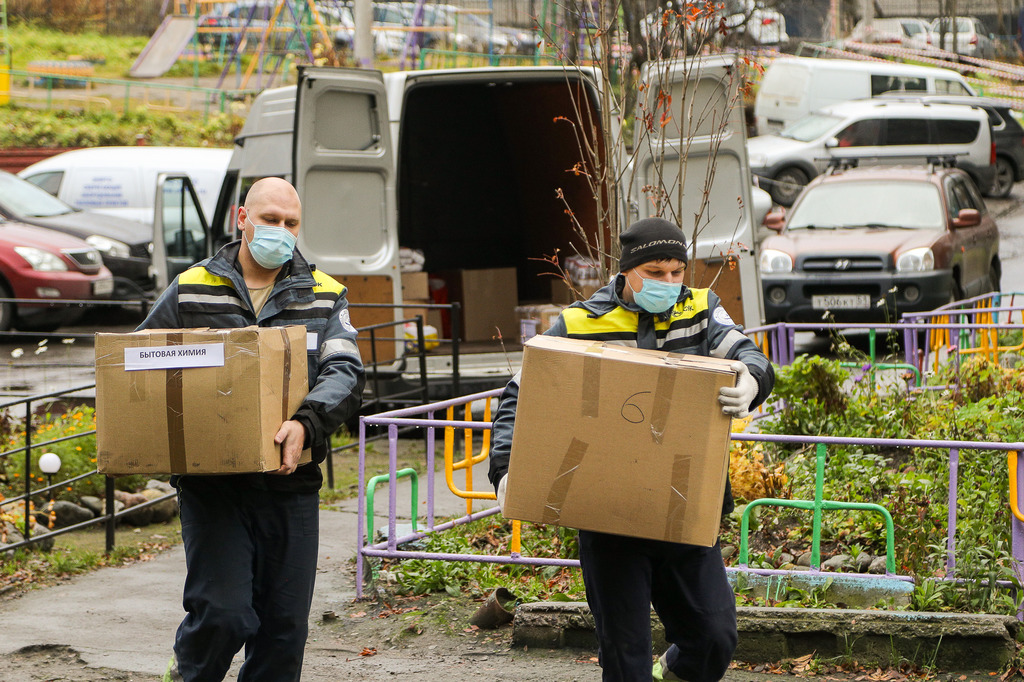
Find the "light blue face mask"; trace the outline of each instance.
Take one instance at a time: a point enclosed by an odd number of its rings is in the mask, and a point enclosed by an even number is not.
[[[635,303],[648,312],[656,314],[664,312],[671,308],[677,301],[681,292],[682,283],[672,284],[658,280],[644,278],[642,276],[643,284],[640,291],[633,290],[627,277],[626,283],[633,291]]]
[[[288,229],[279,226],[263,225],[257,225],[247,217],[247,219],[254,228],[253,238],[247,242],[250,253],[258,264],[265,269],[272,270],[281,267],[292,258],[297,238]]]

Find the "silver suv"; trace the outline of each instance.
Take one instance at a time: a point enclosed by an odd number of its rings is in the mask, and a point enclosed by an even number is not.
[[[777,203],[789,207],[806,184],[838,158],[856,159],[860,166],[923,163],[929,158],[954,156],[957,166],[968,173],[983,192],[991,190],[995,177],[995,153],[988,114],[979,106],[895,101],[874,98],[838,103],[823,108],[797,121],[777,134],[753,137],[748,142],[748,153],[752,171]]]

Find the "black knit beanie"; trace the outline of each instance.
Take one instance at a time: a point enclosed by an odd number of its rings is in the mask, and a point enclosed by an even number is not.
[[[619,235],[621,250],[619,264],[619,272],[625,272],[646,262],[674,258],[686,263],[687,259],[685,236],[679,227],[665,219],[654,217],[637,221]]]

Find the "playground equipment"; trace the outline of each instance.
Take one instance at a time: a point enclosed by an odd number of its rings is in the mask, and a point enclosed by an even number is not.
[[[10,100],[10,73],[12,64],[11,59],[11,51],[9,41],[6,7],[6,0],[0,0],[0,104],[7,104]]]
[[[167,15],[130,70],[132,77],[149,78],[163,76],[188,50],[194,59],[196,77],[199,61],[215,58],[224,65],[218,84],[220,88],[233,67],[240,73],[237,89],[246,89],[253,74],[257,74],[257,88],[272,86],[275,78],[286,70],[286,65],[297,56],[309,64],[319,60],[336,64],[334,24],[344,23],[343,14],[333,4],[308,0],[267,0],[239,3],[228,0],[189,0],[173,4],[175,13]],[[241,57],[244,53],[251,56],[243,76]]]

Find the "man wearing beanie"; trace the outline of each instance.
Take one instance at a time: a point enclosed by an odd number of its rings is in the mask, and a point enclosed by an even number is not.
[[[654,680],[714,681],[723,678],[737,644],[735,599],[727,578],[719,546],[704,547],[579,530],[579,550],[588,604],[594,617],[604,682],[636,682]],[[719,400],[723,413],[742,419],[766,399],[774,386],[774,373],[767,358],[731,319],[711,289],[690,289],[682,284],[687,261],[685,235],[676,225],[662,218],[646,218],[633,224],[619,236],[621,249],[619,273],[589,299],[567,307],[546,334],[641,348],[731,359],[738,378],[735,387],[721,389]],[[494,419],[489,476],[503,508],[507,472],[518,399],[518,374],[506,387]],[[653,662],[649,611],[652,603],[663,624],[670,647]],[[727,484],[722,514],[733,511],[731,487]]]

